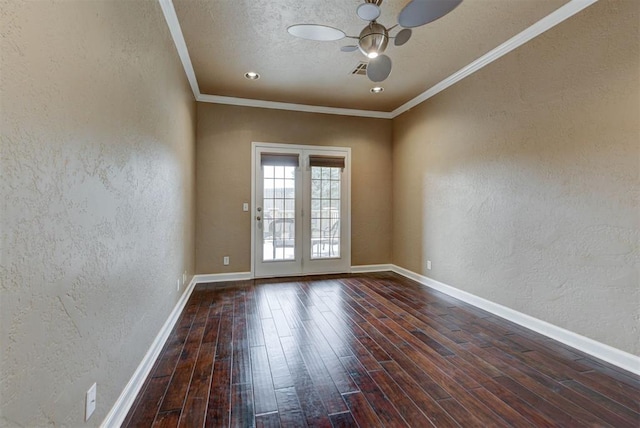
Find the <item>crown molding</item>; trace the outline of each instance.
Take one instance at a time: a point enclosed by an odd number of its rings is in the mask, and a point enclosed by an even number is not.
[[[283,110],[363,117],[387,119],[392,119],[402,114],[465,78],[545,32],[598,1],[599,0],[572,0],[497,47],[451,75],[391,112],[361,110],[289,103],[231,97],[215,95],[201,94],[183,34],[173,5],[172,0],[158,0],[161,6],[166,21],[186,74],[196,100],[202,102]]]
[[[287,103],[270,101],[230,97],[215,95],[211,95],[201,94],[196,101],[211,103],[233,105],[292,111],[303,112],[320,113],[338,115],[388,119],[392,119],[391,112],[374,111],[339,108],[322,106]]]
[[[165,18],[185,72],[195,98],[197,100],[200,95],[200,91],[185,40],[175,11],[172,0],[158,0]]]

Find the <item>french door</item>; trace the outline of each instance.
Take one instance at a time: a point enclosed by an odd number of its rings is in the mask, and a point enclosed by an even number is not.
[[[280,144],[253,143],[253,222],[252,226],[253,240],[253,259],[254,277],[268,277],[317,273],[350,272],[350,149],[345,148],[284,145]]]

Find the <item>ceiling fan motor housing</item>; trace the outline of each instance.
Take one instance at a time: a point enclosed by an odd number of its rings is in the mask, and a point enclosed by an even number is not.
[[[387,29],[382,25],[372,20],[362,31],[359,36],[358,47],[364,55],[370,58],[374,58],[378,55],[384,52],[387,46],[389,38]]]

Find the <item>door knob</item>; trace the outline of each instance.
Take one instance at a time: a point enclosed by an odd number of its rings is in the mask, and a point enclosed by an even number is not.
[[[262,211],[262,208],[261,207],[257,207],[257,211],[260,212]]]
[[[260,221],[261,219],[260,215],[259,217],[258,215],[256,218],[257,221]]]

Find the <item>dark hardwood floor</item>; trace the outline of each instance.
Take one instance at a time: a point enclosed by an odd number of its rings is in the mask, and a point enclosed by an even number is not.
[[[439,427],[581,426],[640,427],[640,378],[571,348],[392,273],[371,274],[260,280],[200,286],[195,290],[125,421],[124,426],[257,427],[295,426],[372,427],[384,426]]]

